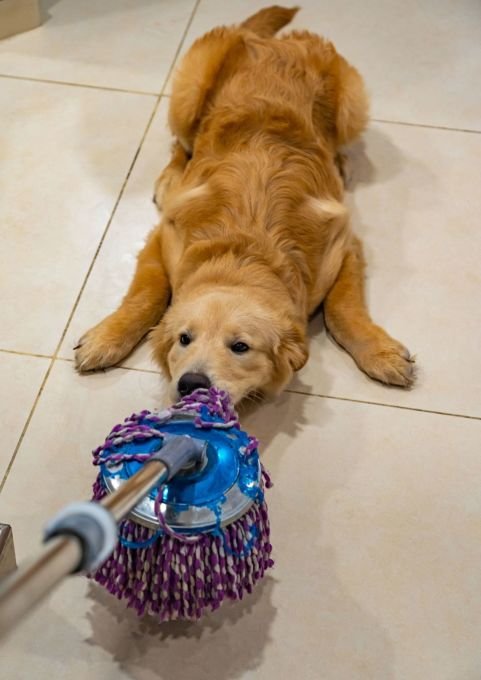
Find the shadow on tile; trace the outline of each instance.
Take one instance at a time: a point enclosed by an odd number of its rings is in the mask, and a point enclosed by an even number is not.
[[[327,370],[321,372],[315,390],[311,384],[304,382],[303,376],[306,372],[309,373],[309,361],[316,353],[316,363],[322,362],[322,352],[319,344],[326,341],[335,342],[330,337],[326,329],[322,305],[314,312],[309,321],[307,335],[309,339],[309,358],[305,368],[299,373],[294,374],[293,378],[287,389],[296,392],[302,392],[308,394],[326,395],[330,394],[332,381]],[[358,370],[353,360],[353,370]],[[342,348],[338,347],[340,352],[345,352]]]
[[[304,415],[303,401],[305,395],[296,395],[295,399],[290,398],[290,392],[285,392],[273,399],[250,403],[243,402],[238,409],[241,425],[247,431],[262,440],[262,447],[265,448],[271,444],[276,435],[282,432],[290,437],[295,437],[308,422]]]
[[[373,617],[362,609],[343,589],[337,578],[331,554],[325,554],[307,601],[299,600],[299,607],[289,609],[288,598],[280,611],[273,603],[275,592],[282,590],[282,584],[268,576],[247,599],[241,602],[227,604],[198,623],[184,622],[156,623],[154,619],[138,619],[136,615],[98,586],[90,585],[88,595],[92,605],[86,616],[93,632],[86,642],[91,647],[99,647],[110,655],[120,671],[134,680],[181,678],[185,680],[236,680],[252,673],[258,678],[281,677],[298,666],[304,680],[313,680],[322,677],[338,680],[355,677],[361,680],[394,680],[394,655],[391,641]],[[277,600],[282,599],[282,592],[277,592]],[[290,588],[287,581],[283,588]]]
[[[309,677],[330,680],[394,680],[398,677],[395,668],[394,644],[389,635],[372,614],[361,607],[345,589],[337,577],[337,570],[333,551],[324,550],[322,556],[322,561],[318,567],[318,580],[316,601],[311,607],[317,614],[317,621],[312,621],[318,632],[316,642],[319,673]]]
[[[402,155],[386,134],[377,127],[370,127],[365,136],[345,149],[348,160],[348,180],[346,189],[348,193],[354,192],[357,186],[382,183],[394,178],[402,169]],[[376,150],[376,156],[381,156],[385,161],[382,168],[376,167],[370,156],[370,151],[374,146]]]
[[[61,1],[59,0],[40,0],[39,6],[40,10],[40,15],[42,24],[47,23],[52,17],[50,10]]]
[[[92,628],[92,636],[86,641],[90,645],[99,646],[112,655],[114,661],[133,678],[145,678],[144,671],[150,671],[160,678],[169,678],[222,680],[241,677],[248,670],[255,670],[262,662],[265,648],[271,641],[271,627],[276,615],[276,609],[271,602],[275,580],[268,576],[255,590],[252,595],[240,602],[225,604],[220,610],[208,615],[200,622],[172,622],[160,624],[152,618],[139,619],[136,614],[100,587],[92,584],[89,588],[88,595],[92,605],[87,617]]]

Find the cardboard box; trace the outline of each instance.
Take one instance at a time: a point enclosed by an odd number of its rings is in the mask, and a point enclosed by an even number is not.
[[[22,32],[33,29],[41,24],[41,17],[39,4],[39,0],[0,0],[0,39]]]

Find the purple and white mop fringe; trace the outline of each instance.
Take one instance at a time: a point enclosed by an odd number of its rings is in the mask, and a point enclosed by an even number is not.
[[[159,512],[159,530],[155,531],[129,520],[123,521],[119,528],[119,541],[114,552],[92,577],[118,599],[122,599],[140,615],[153,614],[161,621],[180,619],[198,619],[207,611],[217,609],[225,599],[236,600],[251,592],[254,585],[273,564],[271,557],[270,531],[266,504],[259,498],[244,516],[228,526],[206,533],[189,536],[176,534],[168,528]],[[113,429],[103,445],[94,451],[94,464],[99,465],[108,461],[114,463],[134,458],[140,462],[147,460],[151,454],[128,454],[116,452],[113,448],[130,441],[140,441],[163,436],[159,429],[141,423],[145,418],[159,427],[177,413],[195,414],[195,426],[201,428],[240,428],[238,418],[225,392],[212,388],[186,397],[178,404],[162,412],[152,413],[145,411],[135,414]],[[107,494],[100,474],[93,486],[93,498],[98,501]],[[257,449],[258,441],[250,436],[248,445],[242,453],[247,456]],[[270,487],[272,483],[263,469],[263,486]]]

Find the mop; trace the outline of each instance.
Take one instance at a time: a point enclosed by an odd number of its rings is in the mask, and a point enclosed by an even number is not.
[[[162,622],[177,619],[195,620],[229,600],[242,599],[272,566],[269,521],[263,492],[272,484],[259,459],[257,440],[242,430],[236,413],[227,394],[215,388],[196,391],[168,409],[135,413],[113,428],[103,444],[93,451],[93,462],[98,468],[91,501],[71,504],[50,521],[45,530],[43,553],[36,561],[22,568],[0,583],[0,635],[52,589],[65,575],[83,572],[141,615],[152,615]]]

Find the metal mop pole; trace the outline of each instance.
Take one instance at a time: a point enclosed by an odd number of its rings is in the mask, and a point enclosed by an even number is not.
[[[64,509],[46,528],[45,545],[36,559],[29,564],[22,566],[0,583],[0,638],[10,631],[19,620],[39,602],[68,574],[93,571],[101,565],[113,551],[117,542],[117,523],[129,513],[152,488],[169,480],[182,468],[201,458],[204,447],[204,443],[188,436],[178,436],[168,440],[160,450],[153,455],[142,469],[99,503],[95,502],[76,503]]]

